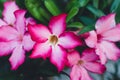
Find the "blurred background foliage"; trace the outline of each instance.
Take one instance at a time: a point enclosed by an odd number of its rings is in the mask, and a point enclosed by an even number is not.
[[[26,15],[26,17],[32,16],[33,18],[37,20],[37,23],[41,23],[47,25],[51,17],[57,15],[61,13],[67,13],[68,15],[66,20],[67,24],[67,29],[70,30],[68,29],[75,31],[75,30],[79,30],[79,33],[77,34],[81,34],[89,31],[94,29],[94,26],[97,19],[102,16],[111,13],[116,13],[116,22],[119,23],[120,21],[120,0],[16,0],[16,4],[22,9],[26,9],[28,11]],[[10,70],[10,65],[8,61],[9,56],[1,57],[0,60],[0,80],[70,80],[68,75],[70,71],[70,69],[65,68],[63,72],[58,73],[56,67],[50,63],[48,59],[47,60],[37,59],[33,60],[28,57],[31,52],[28,52],[27,55],[26,59],[23,65],[20,66],[17,70],[13,71]],[[107,70],[103,75],[99,75],[92,73],[89,74],[95,78],[95,80],[120,80],[120,60],[119,60],[116,62],[110,61],[106,64]],[[7,0],[0,0],[0,17],[2,18],[3,3]],[[120,47],[118,43],[116,44]]]

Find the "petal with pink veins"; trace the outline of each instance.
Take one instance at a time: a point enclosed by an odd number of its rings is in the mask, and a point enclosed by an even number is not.
[[[31,36],[31,37],[34,41],[41,42],[45,42],[47,39],[48,41],[48,39],[51,34],[47,27],[41,24],[38,24],[34,25],[28,24],[28,30]]]
[[[99,58],[96,54],[94,49],[87,49],[83,51],[81,59],[84,61],[88,61],[86,62],[90,61],[94,61],[99,60]]]
[[[12,54],[10,58],[9,59],[10,62],[12,67],[12,68],[10,69],[15,70],[22,64],[23,64],[23,63],[25,59],[25,51],[23,49],[22,45],[20,45],[18,46],[14,49]]]
[[[115,22],[115,14],[113,12],[112,14],[108,14],[110,15],[100,17],[96,23],[95,26],[96,29],[98,34],[101,34],[110,29],[114,27],[115,27],[116,23]]]
[[[87,45],[88,46],[92,48],[96,48],[95,47],[97,43],[97,35],[95,31],[91,31],[90,30],[89,35],[85,40],[85,41]]]
[[[107,58],[111,60],[117,60],[120,54],[120,49],[118,49],[114,43],[106,41],[102,41],[101,44],[102,47],[101,47]]]
[[[105,66],[97,62],[86,62],[84,65],[85,68],[90,71],[93,72],[101,74],[105,72],[106,69]]]
[[[25,25],[26,27],[25,22],[25,18],[24,18],[26,11],[24,10],[16,10],[14,13],[16,18],[15,27],[18,31],[19,32],[22,34],[26,33],[25,32]]]
[[[71,80],[80,80],[81,76],[81,75],[80,71],[81,72],[80,68],[76,65],[75,64],[72,68],[71,73],[70,71],[70,76]]]
[[[65,50],[60,46],[56,45],[57,46],[52,46],[52,51],[50,59],[51,63],[52,63],[57,67],[59,72],[62,71],[62,70],[64,67],[66,61],[67,55]]]
[[[80,80],[93,80],[89,75],[86,69],[82,67],[78,67],[80,68],[81,76]]]
[[[47,59],[45,58],[50,57],[51,53],[52,50],[50,44],[49,46],[48,42],[44,42],[46,43],[36,43],[33,50],[32,55],[30,55],[30,58],[40,58]]]
[[[120,25],[119,23],[116,27],[109,30],[105,32],[103,33],[105,34],[102,34],[104,40],[113,41],[113,42],[120,41]]]
[[[4,41],[8,41],[17,39],[18,32],[13,28],[8,26],[2,26],[4,27],[0,27],[0,42]]]
[[[62,34],[59,38],[59,40],[58,44],[67,49],[71,49],[76,47],[82,44],[82,42],[80,40],[74,33],[70,32],[66,32]]]
[[[23,38],[23,46],[25,50],[30,51],[32,49],[35,42],[33,41],[32,40],[30,34],[26,33]]]
[[[60,15],[52,17],[50,20],[49,26],[51,31],[53,34],[58,36],[65,31],[66,27],[66,16],[68,15],[64,14],[60,14]]]
[[[12,41],[9,42],[0,42],[0,56],[5,56],[10,54],[15,47],[16,43],[14,46]]]
[[[1,19],[0,20],[0,27],[4,25],[7,25],[6,22]]]
[[[14,11],[15,11],[19,9],[15,2],[16,1],[13,1],[9,2],[5,2],[4,5],[4,9],[2,14],[3,16],[3,18],[6,22],[7,23],[11,25],[13,25],[16,19],[15,20]]]
[[[77,64],[80,59],[80,54],[76,51],[71,51],[73,52],[69,52],[67,56],[68,61],[71,66],[75,65],[76,64]]]
[[[98,43],[96,50],[95,50],[97,55],[98,55],[102,64],[105,64],[107,62],[107,58],[101,47],[103,47],[99,44]]]

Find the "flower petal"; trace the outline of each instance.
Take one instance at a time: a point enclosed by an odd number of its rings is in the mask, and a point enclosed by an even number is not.
[[[52,53],[50,59],[51,63],[53,63],[58,69],[58,71],[61,71],[64,67],[66,60],[67,57],[66,52],[61,46],[56,46],[52,47]]]
[[[23,38],[23,46],[25,50],[30,51],[32,49],[35,42],[32,41],[31,36],[27,33],[26,33]]]
[[[90,48],[94,48],[96,46],[97,42],[97,35],[95,31],[91,31],[90,30],[89,35],[85,40],[85,41],[88,47],[89,46]]]
[[[4,25],[7,25],[6,22],[1,19],[0,20],[0,27]]]
[[[96,53],[99,57],[102,64],[105,64],[107,62],[107,58],[101,47],[103,47],[99,44],[98,44],[95,51]]]
[[[47,59],[45,58],[50,57],[51,51],[52,50],[50,45],[46,42],[44,43],[36,43],[34,47],[34,49],[31,56],[29,57],[32,58],[38,58],[42,57],[43,59]]]
[[[47,27],[41,24],[38,24],[34,25],[28,24],[28,29],[32,39],[35,41],[40,42],[46,42],[44,41],[48,40],[48,38],[51,34]]]
[[[101,74],[105,72],[106,69],[105,66],[100,64],[101,63],[95,62],[86,62],[84,65],[86,69],[88,69],[90,71]]]
[[[93,80],[89,75],[86,69],[82,67],[80,67],[81,77],[81,79],[79,80]]]
[[[28,24],[32,24],[32,25],[36,24],[36,22],[32,17],[28,17],[27,19],[26,17],[26,27]]]
[[[15,70],[22,64],[23,64],[23,63],[25,59],[25,52],[22,47],[22,45],[20,45],[16,47],[13,52],[10,58],[9,59],[10,62],[12,67],[12,68],[10,69]]]
[[[17,39],[18,32],[13,28],[8,26],[2,26],[4,27],[0,27],[0,42],[3,41],[8,41]]]
[[[71,80],[80,80],[81,76],[81,72],[80,68],[76,65],[75,64],[72,68],[71,73],[70,71],[70,76]]]
[[[25,22],[25,18],[24,18],[26,11],[24,10],[17,10],[14,12],[16,19],[15,25],[16,23],[15,27],[18,31],[19,32],[22,34],[24,34],[25,30],[25,25],[26,27]]]
[[[103,33],[105,34],[102,34],[104,40],[113,41],[113,42],[120,41],[120,25],[119,23],[116,27],[105,32]]]
[[[77,47],[77,46],[82,44],[82,42],[80,40],[74,33],[70,32],[66,32],[64,33],[60,36],[58,44],[65,48],[70,49]]]
[[[68,15],[64,14],[60,14],[60,15],[52,17],[50,21],[49,26],[51,30],[52,33],[58,36],[65,31],[66,27],[66,16]]]
[[[12,43],[15,43],[11,41],[9,42],[0,42],[0,56],[5,56],[11,53],[13,49],[14,49],[16,44],[15,45]]]
[[[17,5],[16,6],[15,1],[10,1],[12,2],[5,2],[4,5],[4,9],[2,14],[4,19],[8,24],[13,25],[16,19],[15,18],[14,13],[13,15],[14,11],[15,11],[19,9]]]
[[[116,47],[114,43],[105,41],[102,41],[101,44],[102,47],[101,47],[107,58],[111,60],[117,60],[120,54],[120,50]]]
[[[99,60],[99,58],[96,54],[94,49],[87,49],[83,51],[81,59],[84,61],[88,61],[86,62],[90,61],[94,61]]]
[[[77,64],[80,59],[80,54],[76,51],[72,51],[68,53],[67,58],[70,65],[72,66],[76,64]]]
[[[113,12],[112,14],[108,14],[110,15],[100,17],[96,23],[95,26],[96,29],[98,34],[100,34],[116,26],[114,25],[116,24],[115,21],[115,14]]]

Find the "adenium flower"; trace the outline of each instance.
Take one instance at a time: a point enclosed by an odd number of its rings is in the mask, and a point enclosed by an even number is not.
[[[74,50],[68,53],[67,60],[68,58],[68,63],[71,68],[70,76],[71,80],[93,80],[89,75],[87,71],[94,72],[95,73],[102,74],[105,70],[106,69],[104,65],[103,65],[96,61],[99,60],[99,57],[96,55],[94,50],[92,49],[85,49],[87,50],[83,51],[82,55],[78,54],[80,53]]]
[[[1,28],[0,26],[0,56],[3,56],[11,54],[10,59],[9,57],[10,64],[11,62],[12,68],[10,69],[14,70],[18,68],[24,61],[25,59],[25,51],[30,51],[32,48],[34,44],[34,42],[32,41],[30,36],[26,29],[26,25],[27,25],[29,21],[31,24],[35,24],[34,23],[31,18],[28,18],[26,22],[26,18],[25,20],[24,16],[26,12],[25,10],[15,10],[18,9],[16,5],[15,6],[15,2],[6,2],[4,5],[4,10],[3,12],[4,22],[1,18],[0,24]]]
[[[99,18],[95,25],[95,27],[96,31],[93,31],[95,30],[89,32],[89,35],[85,40],[86,43],[89,47],[97,49],[96,50],[96,54],[99,55],[100,59],[102,64],[105,64],[107,60],[107,58],[111,60],[116,60],[118,59],[120,55],[120,51],[117,47],[114,42],[116,42],[120,40],[120,24],[117,24],[116,26],[115,19],[115,14],[113,13],[106,16],[102,16],[101,18]]]
[[[60,14],[60,15],[52,17],[49,24],[49,27],[45,27],[47,26],[41,24],[31,25],[29,23],[28,28],[28,29],[30,33],[33,40],[37,42],[36,43],[34,47],[34,49],[31,56],[29,57],[34,58],[43,58],[45,59],[50,57],[51,64],[52,62],[58,69],[58,71],[61,71],[63,68],[66,61],[65,62],[66,58],[66,49],[69,49],[74,48],[79,45],[80,45],[80,41],[74,33],[70,32],[65,32],[66,26],[66,21],[65,23],[66,18],[66,14]]]

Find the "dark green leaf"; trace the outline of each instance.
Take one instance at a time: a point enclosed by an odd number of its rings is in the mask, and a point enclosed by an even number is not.
[[[73,22],[73,23],[66,25],[69,27],[82,28],[83,28],[83,24],[79,22]]]
[[[91,5],[88,5],[87,8],[90,12],[94,14],[95,16],[100,17],[104,15],[105,15],[102,11],[98,9]]]
[[[51,14],[55,16],[56,15],[60,14],[62,12],[60,10],[53,0],[44,0],[44,4],[45,6]]]
[[[86,32],[88,32],[92,30],[94,30],[94,26],[87,26],[85,27],[81,30],[80,31],[78,34],[82,34]]]
[[[112,12],[116,12],[118,8],[120,5],[120,0],[114,0],[110,10]]]
[[[69,12],[67,17],[66,22],[69,22],[76,14],[77,16],[78,11],[79,13],[79,8],[77,7],[73,7]]]

